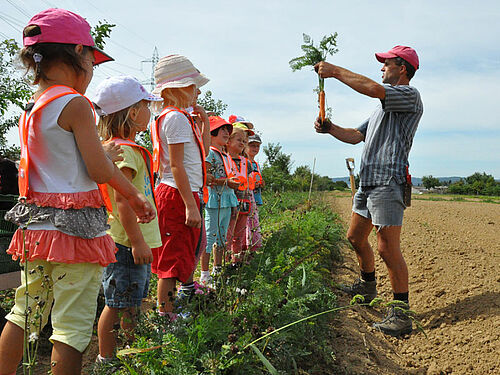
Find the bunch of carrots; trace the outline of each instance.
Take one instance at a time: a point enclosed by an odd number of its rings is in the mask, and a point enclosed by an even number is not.
[[[300,46],[305,55],[292,59],[289,63],[293,72],[302,69],[303,67],[310,66],[314,67],[318,63],[326,60],[327,55],[332,55],[338,52],[336,39],[338,34],[336,32],[333,34],[324,36],[319,45],[315,47],[311,37],[307,34],[303,34],[303,41],[305,43]],[[318,76],[319,82],[318,90],[319,100],[319,116],[322,122],[326,119],[326,108],[324,86],[324,79]]]

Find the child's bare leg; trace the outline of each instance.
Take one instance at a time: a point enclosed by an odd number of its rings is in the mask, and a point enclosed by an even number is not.
[[[128,341],[131,342],[134,338],[134,329],[136,325],[136,308],[134,307],[130,307],[128,308],[120,310],[122,311],[121,322],[121,327]]]
[[[209,267],[210,259],[211,254],[206,252],[205,250],[202,251],[201,260],[201,270],[204,271],[209,271]]]
[[[115,325],[119,319],[119,309],[105,306],[100,316],[98,323],[98,332],[99,350],[99,354],[104,358],[112,358],[116,344],[116,333],[114,329]]]
[[[214,256],[214,265],[215,267],[219,267],[222,266],[223,248],[224,247],[219,246],[215,246],[213,250]]]
[[[54,341],[51,359],[51,366],[52,374],[57,375],[72,375],[81,373],[82,357],[82,353],[70,346],[66,344],[56,341]]]
[[[0,375],[15,373],[17,367],[23,356],[24,330],[18,326],[10,322],[7,322],[0,337]]]
[[[173,311],[173,307],[174,289],[176,285],[176,279],[172,278],[163,278],[158,280],[157,294],[158,300],[158,305],[159,311],[164,313]]]

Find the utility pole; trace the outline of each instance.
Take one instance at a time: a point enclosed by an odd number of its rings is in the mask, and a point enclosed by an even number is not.
[[[142,82],[145,85],[149,85],[149,91],[152,91],[155,87],[155,82],[154,71],[155,67],[159,60],[159,55],[157,47],[155,47],[153,53],[152,57],[151,59],[143,60],[141,62],[141,70],[142,68],[142,64],[145,63],[151,63],[151,75],[150,80],[146,80]]]

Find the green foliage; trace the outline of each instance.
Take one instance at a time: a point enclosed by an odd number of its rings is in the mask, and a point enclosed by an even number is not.
[[[483,172],[484,173],[475,172],[474,174],[449,185],[448,192],[452,194],[473,195],[500,196],[500,182],[495,181],[494,177]]]
[[[113,24],[110,24],[105,20],[100,21],[99,20],[97,24],[91,31],[92,36],[94,39],[96,46],[101,49],[104,49],[105,44],[107,39],[109,38],[113,28],[117,25]]]
[[[151,138],[149,129],[146,130],[137,134],[136,137],[135,141],[140,145],[146,148],[152,153],[153,151],[153,146]]]
[[[8,39],[0,42],[0,155],[12,159],[17,159],[20,152],[19,148],[14,146],[9,146],[7,143],[6,134],[8,130],[16,126],[18,122],[18,115],[9,116],[7,111],[18,112],[24,107],[24,103],[29,99],[33,92],[26,77],[22,75],[18,58],[17,59],[19,48],[14,39]]]
[[[282,152],[282,146],[278,143],[268,143],[263,149],[267,158],[264,164],[262,171],[263,178],[268,188],[273,191],[308,191],[311,179],[311,170],[308,165],[298,166],[292,174],[290,173],[293,163],[291,160],[291,155]],[[313,191],[322,191],[343,190],[348,187],[344,182],[334,183],[329,176],[321,176],[315,173],[313,180]]]
[[[327,269],[334,259],[338,259],[342,230],[339,219],[317,199],[311,211],[302,207],[307,197],[304,193],[268,194],[263,197],[266,202],[261,211],[264,247],[249,263],[236,270],[229,267],[225,270],[216,290],[201,288],[202,292],[196,294],[191,302],[182,306],[182,312],[190,311],[189,317],[170,322],[152,311],[144,315],[135,334],[136,339],[131,350],[119,351],[119,357],[125,366],[120,373],[155,374],[259,374],[323,373],[334,365],[328,327],[331,313],[336,306],[336,298],[331,289],[330,273]]]
[[[436,186],[440,185],[440,183],[439,179],[434,177],[431,175],[427,176],[423,176],[422,179],[422,183],[426,189],[430,189]]]
[[[197,103],[203,107],[207,112],[212,112],[217,116],[222,116],[225,110],[227,109],[228,105],[223,102],[222,100],[213,98],[212,93],[209,89],[208,92],[207,90],[202,98],[198,98]]]
[[[303,34],[303,41],[305,43],[300,46],[305,55],[294,58],[289,61],[292,71],[296,71],[308,66],[313,66],[322,61],[325,61],[328,55],[332,55],[338,52],[336,39],[338,35],[336,32],[334,34],[328,35],[323,37],[319,45],[315,46],[311,37],[307,34]],[[319,90],[324,91],[324,79],[319,77]]]

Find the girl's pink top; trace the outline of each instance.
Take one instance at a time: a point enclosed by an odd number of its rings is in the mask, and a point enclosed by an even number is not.
[[[53,207],[63,209],[80,209],[86,207],[98,208],[103,207],[104,203],[96,183],[90,178],[72,132],[67,131],[58,125],[58,120],[62,111],[71,100],[80,95],[74,94],[69,94],[54,100],[41,109],[35,116],[39,116],[29,130],[28,143],[30,158],[29,178],[30,190],[27,202],[43,207]],[[114,255],[115,247],[113,240],[104,232],[91,239],[86,239],[62,233],[48,221],[40,225],[29,226],[25,233],[25,240],[29,255],[29,259],[44,259],[49,261],[67,263],[99,263],[104,266],[117,260]],[[14,257],[24,258],[22,233],[20,228],[14,236],[8,251]],[[77,126],[77,118],[74,125]]]

